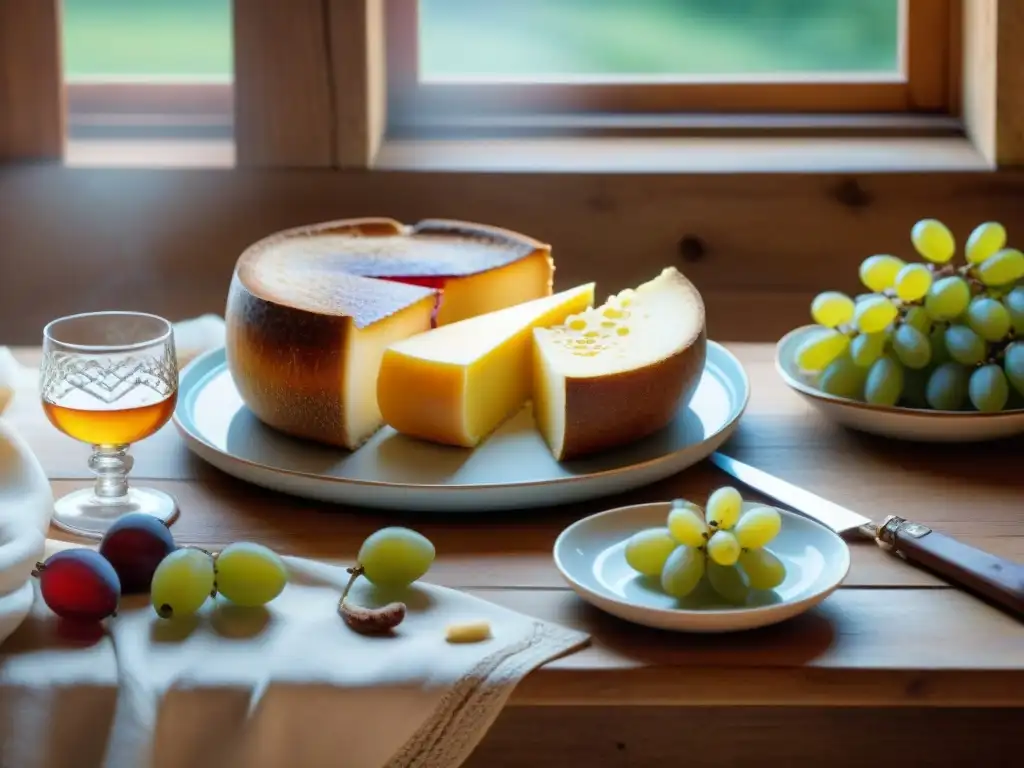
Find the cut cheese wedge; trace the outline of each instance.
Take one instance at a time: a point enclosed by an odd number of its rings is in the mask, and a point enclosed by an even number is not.
[[[617,447],[647,436],[667,425],[692,396],[704,370],[706,341],[704,304],[697,289],[674,268],[668,268],[653,280],[609,298],[605,304],[570,318],[560,327],[534,330],[534,414],[539,428],[556,460],[565,460]]]
[[[560,324],[569,316],[585,311],[593,305],[594,283],[589,283],[567,291],[442,327],[393,343],[384,353],[377,380],[377,401],[384,421],[403,434],[438,443],[473,448],[523,406],[530,396],[532,376],[532,329]]]

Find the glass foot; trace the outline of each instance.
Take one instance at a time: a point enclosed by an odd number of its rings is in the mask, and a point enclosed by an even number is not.
[[[177,519],[179,511],[173,496],[156,489],[129,487],[125,496],[119,498],[105,499],[96,496],[94,489],[88,488],[73,492],[58,499],[55,504],[52,522],[58,528],[81,537],[100,539],[117,519],[128,513],[141,512],[157,518],[169,526]]]

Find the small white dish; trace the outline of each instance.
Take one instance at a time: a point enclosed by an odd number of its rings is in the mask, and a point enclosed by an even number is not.
[[[557,568],[574,591],[587,602],[611,614],[631,622],[660,629],[683,632],[702,633],[741,631],[775,624],[794,617],[822,602],[844,581],[850,566],[850,553],[846,542],[831,530],[807,518],[779,509],[784,521],[779,535],[766,547],[786,564],[787,575],[782,585],[771,591],[751,591],[744,606],[731,605],[713,593],[705,578],[693,593],[680,601],[662,592],[656,581],[640,575],[626,563],[625,545],[631,534],[646,528],[664,526],[671,503],[665,502],[615,508],[583,519],[564,529],[554,544],[554,558]],[[745,509],[756,505],[745,502]]]
[[[851,429],[900,440],[941,443],[963,443],[989,441],[1024,434],[1024,409],[1016,409],[995,413],[981,413],[974,411],[943,411],[892,406],[878,406],[825,393],[816,388],[809,377],[795,364],[796,351],[800,345],[818,326],[808,325],[793,330],[779,341],[776,348],[776,369],[786,384],[800,395],[826,418]]]

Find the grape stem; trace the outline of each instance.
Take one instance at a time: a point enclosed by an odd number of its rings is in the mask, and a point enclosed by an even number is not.
[[[352,587],[358,578],[363,575],[364,571],[362,566],[357,565],[346,569],[350,576],[349,580],[343,590],[340,600],[341,604],[345,601]]]

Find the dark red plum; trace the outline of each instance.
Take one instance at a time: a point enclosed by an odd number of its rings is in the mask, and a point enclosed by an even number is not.
[[[45,603],[57,616],[76,621],[99,621],[115,613],[118,606],[121,591],[119,578],[113,567],[104,557],[94,550],[81,548],[61,551],[54,554],[43,563],[37,563],[34,573],[40,580],[41,592]]]
[[[118,574],[123,594],[148,593],[154,572],[161,561],[177,547],[173,537],[166,525],[155,517],[142,513],[131,513],[121,517],[109,528],[100,545],[99,551],[110,563]]]

